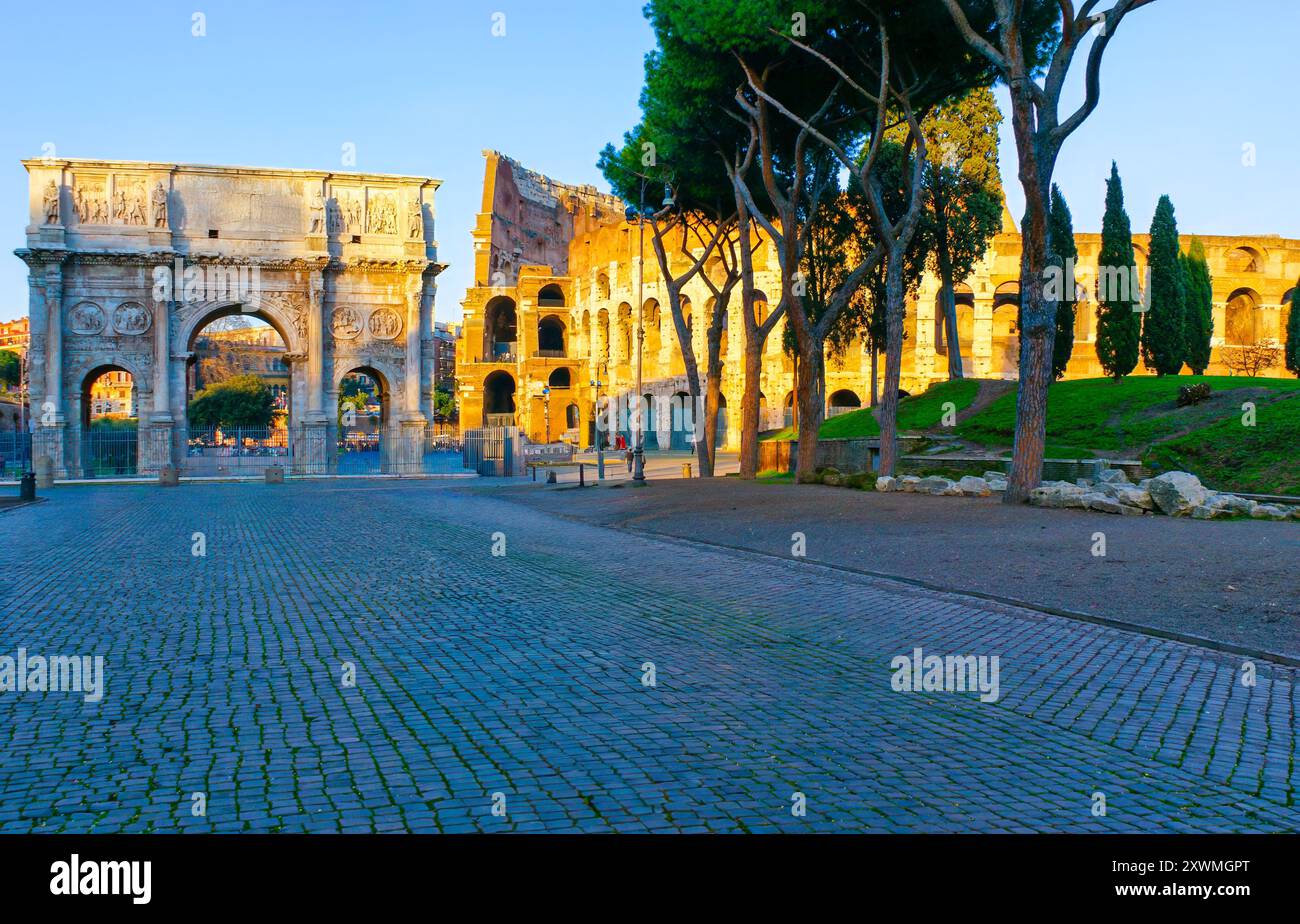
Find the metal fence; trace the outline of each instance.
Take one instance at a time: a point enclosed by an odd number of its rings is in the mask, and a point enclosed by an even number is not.
[[[10,431],[0,431],[0,481],[17,481],[25,471],[31,471],[32,449],[32,441],[30,432]]]
[[[342,475],[445,475],[465,473],[462,440],[458,435],[431,426],[419,427],[396,424],[369,430],[340,429],[331,473]]]
[[[188,429],[182,433],[181,444],[184,448],[183,471],[189,477],[217,477],[235,475],[261,475],[266,468],[279,465],[287,472],[291,469],[292,453],[288,430],[283,428],[254,427],[214,428]]]
[[[517,427],[488,427],[466,430],[463,435],[461,450],[463,469],[487,477],[521,477],[526,475],[523,439]]]
[[[92,427],[81,429],[77,458],[73,471],[74,477],[91,478],[133,476],[139,472],[139,441],[138,430],[134,427]]]

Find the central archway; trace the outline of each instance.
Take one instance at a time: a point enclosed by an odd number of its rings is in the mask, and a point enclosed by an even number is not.
[[[187,337],[184,404],[185,410],[185,469],[189,475],[206,476],[258,473],[269,465],[290,466],[289,436],[292,395],[288,336],[273,316],[263,311],[243,311],[238,304],[217,308],[196,321]]]

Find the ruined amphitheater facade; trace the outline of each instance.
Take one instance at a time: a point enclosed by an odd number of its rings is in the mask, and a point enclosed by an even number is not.
[[[648,239],[642,260],[638,256],[638,229],[624,220],[624,203],[589,186],[566,185],[537,173],[496,151],[487,151],[482,205],[474,229],[474,284],[464,295],[462,333],[457,344],[457,381],[462,427],[514,423],[536,440],[565,438],[587,447],[595,438],[598,401],[635,396],[635,355],[639,276],[644,271],[640,316],[644,329],[642,392],[665,406],[688,389],[667,298]],[[1208,373],[1226,375],[1225,352],[1249,343],[1283,340],[1290,297],[1300,272],[1300,241],[1271,236],[1202,236],[1214,281],[1214,357]],[[1002,229],[973,273],[957,287],[957,323],[964,370],[967,377],[1014,379],[1017,375],[1020,238],[1006,210]],[[939,280],[927,273],[907,307],[902,387],[913,393],[947,377],[948,361],[938,305]],[[1067,378],[1103,375],[1095,353],[1096,307],[1086,275],[1096,265],[1101,235],[1077,234],[1080,303],[1076,312],[1075,343]],[[774,430],[791,422],[795,364],[782,349],[784,321],[767,337],[761,370],[761,428]],[[737,447],[742,387],[743,327],[739,294],[731,299],[723,345],[721,445]],[[827,361],[827,414],[834,414],[867,404],[871,390],[871,359],[861,342]],[[698,277],[684,287],[684,305],[697,358],[703,356],[712,293]],[[776,252],[768,244],[755,253],[756,312],[762,317],[781,291]],[[648,445],[688,447],[671,414],[656,415]],[[1139,276],[1145,276],[1148,237],[1134,236]]]
[[[29,266],[30,389],[36,453],[49,455],[60,478],[78,473],[81,431],[89,424],[89,388],[106,371],[128,372],[135,382],[139,422],[139,471],[150,472],[185,459],[187,379],[197,335],[208,322],[237,312],[252,315],[274,326],[287,349],[290,374],[288,425],[293,468],[303,472],[328,471],[337,427],[337,395],[341,379],[353,370],[367,372],[380,385],[386,422],[415,442],[432,418],[434,352],[432,322],[438,264],[434,234],[434,195],[439,181],[423,177],[104,160],[50,158],[23,161],[29,174],[29,217],[25,246],[15,253]]]

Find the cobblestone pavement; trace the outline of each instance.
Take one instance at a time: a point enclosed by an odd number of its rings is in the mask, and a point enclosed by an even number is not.
[[[417,482],[58,488],[45,503],[0,514],[0,654],[104,654],[108,688],[98,704],[72,693],[0,692],[0,831],[721,831],[1272,831],[1297,829],[1296,671],[1259,662],[1256,686],[1242,685],[1240,659],[1208,650],[821,568],[558,520],[483,489]],[[971,693],[893,692],[890,659],[918,647],[935,654],[999,655],[1001,699],[985,704]],[[206,793],[206,817],[193,817],[193,793]],[[342,683],[345,661],[356,665],[355,687]],[[795,792],[806,798],[806,816],[791,814]],[[653,661],[657,685],[643,685],[644,663]],[[206,536],[206,557],[194,557],[195,532]],[[1105,794],[1106,816],[1093,815],[1094,793]],[[504,534],[505,556],[493,556],[494,533]]]

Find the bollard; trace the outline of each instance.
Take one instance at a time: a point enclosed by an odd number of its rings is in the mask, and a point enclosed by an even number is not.
[[[536,483],[537,477],[537,467],[534,465],[530,465],[529,469],[531,476],[531,480]]]
[[[603,448],[597,450],[597,479],[603,481],[605,476]]]
[[[32,472],[27,472],[22,475],[20,483],[20,501],[34,501],[36,498],[36,491],[35,474]]]
[[[579,463],[579,487],[585,487],[585,463]]]
[[[692,477],[692,470],[691,463],[683,463],[682,468],[682,477],[688,479]]]
[[[179,482],[179,473],[176,465],[165,464],[161,466],[159,474],[159,484],[165,487],[178,486]]]
[[[282,467],[276,466],[270,466],[265,469],[265,482],[268,484],[284,484],[284,471]]]
[[[34,470],[36,487],[42,489],[52,488],[54,483],[53,464],[52,458],[47,455],[37,456],[34,462]]]

